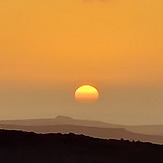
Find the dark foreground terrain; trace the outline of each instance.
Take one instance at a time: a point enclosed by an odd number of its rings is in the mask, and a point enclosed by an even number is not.
[[[59,134],[37,134],[30,132],[14,131],[0,130],[0,163],[163,163],[163,146],[159,145],[155,145],[150,143],[132,142],[127,141],[123,140],[107,140],[88,137],[82,135],[66,134],[65,135]]]

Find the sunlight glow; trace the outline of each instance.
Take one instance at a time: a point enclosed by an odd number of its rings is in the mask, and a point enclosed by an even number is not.
[[[75,97],[77,101],[84,101],[88,102],[91,101],[95,101],[99,98],[99,94],[98,90],[94,87],[89,85],[85,85],[80,87],[75,91]]]

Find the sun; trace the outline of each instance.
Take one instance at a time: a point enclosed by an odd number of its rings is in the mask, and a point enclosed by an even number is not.
[[[98,97],[99,99],[99,94],[98,90],[94,87],[90,85],[82,85],[84,86],[80,86],[75,92],[75,99],[80,102],[93,102],[97,101]]]

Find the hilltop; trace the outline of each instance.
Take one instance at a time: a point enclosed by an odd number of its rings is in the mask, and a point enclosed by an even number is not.
[[[1,119],[0,124],[7,125],[26,126],[40,126],[59,125],[64,125],[83,126],[89,127],[106,128],[122,128],[127,130],[128,131],[135,133],[143,134],[148,135],[152,135],[163,136],[163,125],[126,125],[114,124],[105,122],[90,120],[80,119],[76,119],[66,116],[57,116],[56,118],[42,119],[34,119],[16,120],[2,120]]]
[[[132,126],[116,125],[108,123],[96,121],[75,119],[69,117],[63,116],[59,116],[53,119],[42,119],[20,120],[16,120],[0,121],[0,129],[15,130],[32,131],[38,133],[61,133],[65,134],[71,132],[77,134],[82,134],[98,138],[111,139],[119,139],[123,138],[129,140],[138,140],[146,142],[146,141],[159,144],[163,144],[163,136],[161,133],[163,129],[163,126]],[[143,132],[137,132],[138,130],[140,131],[144,129],[145,131]],[[148,129],[150,131],[146,132],[144,132]],[[160,134],[158,134],[158,130],[160,130]],[[151,135],[148,133],[152,133]]]

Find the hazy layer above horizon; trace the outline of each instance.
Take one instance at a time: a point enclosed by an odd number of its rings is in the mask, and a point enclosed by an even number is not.
[[[162,98],[162,94],[163,90],[154,88],[118,88],[99,87],[101,94],[99,101],[93,104],[81,104],[75,101],[73,95],[73,87],[67,84],[67,86],[55,88],[45,89],[20,89],[16,88],[11,90],[1,89],[0,94],[0,104],[1,112],[0,119],[21,119],[44,118],[53,118],[59,115],[66,115],[74,118],[96,120],[119,124],[163,124],[162,117],[162,107],[163,103]]]
[[[6,0],[0,2],[0,114],[0,119],[17,119],[46,118],[55,117],[58,115],[67,115],[76,118],[92,119],[121,124],[163,124],[163,54],[163,0],[140,1],[120,0],[116,1],[104,0],[64,0],[46,1],[30,0],[26,1],[18,0]],[[100,99],[97,103],[90,105],[82,105],[74,101],[73,95],[76,88],[82,84],[93,84],[100,90]]]

